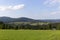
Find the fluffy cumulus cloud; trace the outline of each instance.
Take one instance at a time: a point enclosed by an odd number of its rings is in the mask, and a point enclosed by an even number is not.
[[[21,5],[10,6],[12,5],[8,6],[0,6],[0,11],[4,11],[13,10],[18,10],[24,8],[24,4],[19,4]]]

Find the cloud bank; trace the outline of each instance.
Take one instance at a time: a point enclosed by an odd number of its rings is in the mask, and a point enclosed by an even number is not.
[[[0,6],[0,11],[4,11],[13,10],[18,10],[24,8],[24,4],[19,4],[21,5],[10,6],[12,5],[8,6]]]

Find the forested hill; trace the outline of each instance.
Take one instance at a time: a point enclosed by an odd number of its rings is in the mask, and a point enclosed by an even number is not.
[[[36,20],[29,18],[24,17],[16,18],[4,17],[0,17],[0,21],[5,22],[39,22],[39,20]]]
[[[23,17],[17,18],[5,17],[0,17],[0,21],[5,22],[55,22],[53,23],[58,22],[60,22],[60,19],[56,19],[46,20],[39,20],[41,19],[37,20],[30,18]]]

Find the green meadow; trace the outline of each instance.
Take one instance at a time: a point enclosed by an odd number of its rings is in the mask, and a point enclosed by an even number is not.
[[[0,40],[60,40],[60,31],[58,30],[0,30]]]

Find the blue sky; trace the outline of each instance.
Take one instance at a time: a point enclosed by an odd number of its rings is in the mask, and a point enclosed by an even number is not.
[[[60,0],[0,0],[0,17],[5,16],[16,18],[21,17],[26,17],[36,19],[60,19]]]

